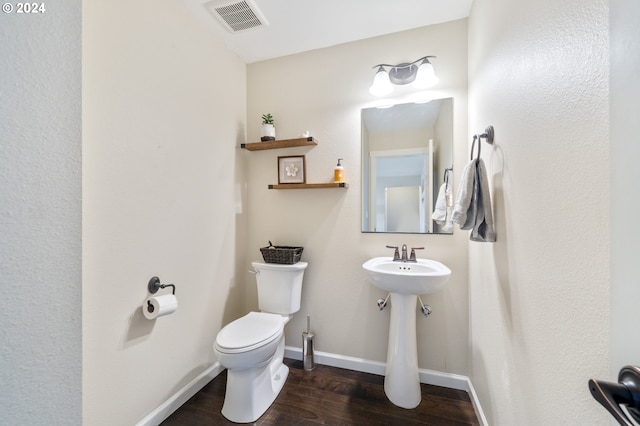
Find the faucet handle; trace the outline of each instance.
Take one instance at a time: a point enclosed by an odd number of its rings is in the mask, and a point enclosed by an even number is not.
[[[393,261],[401,260],[400,259],[399,248],[398,246],[394,246],[386,245],[386,248],[395,249],[394,254]]]
[[[415,250],[424,250],[424,247],[412,247],[411,250],[410,257],[410,261],[414,261],[418,260],[416,258]]]

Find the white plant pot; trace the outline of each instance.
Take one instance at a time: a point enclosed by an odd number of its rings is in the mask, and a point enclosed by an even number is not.
[[[263,124],[261,130],[261,141],[273,141],[276,139],[275,136],[275,128],[273,124]]]

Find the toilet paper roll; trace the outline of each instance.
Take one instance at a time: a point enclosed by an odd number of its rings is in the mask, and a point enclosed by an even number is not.
[[[146,318],[151,320],[161,316],[170,314],[176,311],[178,303],[175,295],[171,294],[147,297],[142,307],[143,313]]]

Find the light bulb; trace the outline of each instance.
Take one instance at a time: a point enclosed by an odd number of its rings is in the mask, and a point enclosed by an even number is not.
[[[389,94],[394,89],[390,81],[389,76],[382,66],[380,66],[374,78],[374,81],[372,85],[369,90],[370,93],[375,96],[383,96]]]
[[[417,89],[425,89],[431,87],[435,85],[439,82],[439,78],[435,74],[434,68],[430,62],[426,58],[418,68],[416,78],[412,84],[413,87]]]

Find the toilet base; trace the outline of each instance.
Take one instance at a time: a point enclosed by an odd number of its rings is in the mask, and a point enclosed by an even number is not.
[[[289,374],[289,368],[283,364],[284,346],[284,338],[282,338],[275,356],[269,363],[262,366],[239,370],[227,369],[227,382],[224,403],[221,411],[224,417],[235,423],[250,423],[256,421],[272,404],[280,392]]]

